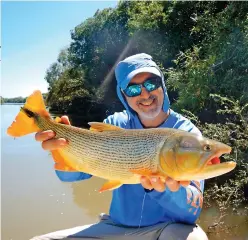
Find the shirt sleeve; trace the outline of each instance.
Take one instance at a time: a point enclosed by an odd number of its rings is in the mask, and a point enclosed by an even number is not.
[[[191,181],[190,185],[187,187],[180,186],[179,190],[175,192],[170,191],[168,188],[162,193],[155,190],[148,192],[147,194],[165,209],[170,217],[176,221],[191,224],[195,223],[198,218],[200,214],[202,209],[203,199],[204,181]]]
[[[77,181],[84,180],[88,179],[92,177],[92,175],[86,173],[80,172],[68,172],[55,170],[55,172],[57,176],[61,181],[66,182],[73,182]]]

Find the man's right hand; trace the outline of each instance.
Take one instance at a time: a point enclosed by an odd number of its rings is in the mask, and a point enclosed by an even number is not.
[[[46,130],[48,131],[37,132],[35,135],[35,139],[40,142],[42,142],[42,148],[49,151],[64,147],[67,143],[67,141],[63,138],[55,139],[53,138],[57,135],[51,130]],[[68,117],[66,116],[62,116],[61,119],[60,123],[70,125],[70,122]]]

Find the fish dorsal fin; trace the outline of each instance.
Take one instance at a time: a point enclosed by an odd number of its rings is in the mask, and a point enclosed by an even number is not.
[[[49,116],[49,114],[46,110],[46,107],[44,103],[43,97],[40,91],[38,90],[36,90],[28,97],[24,106],[24,108],[25,108],[35,113],[37,113],[42,116]]]
[[[91,126],[90,129],[92,131],[102,132],[105,131],[117,131],[122,130],[124,129],[113,125],[100,122],[89,122],[88,124]]]

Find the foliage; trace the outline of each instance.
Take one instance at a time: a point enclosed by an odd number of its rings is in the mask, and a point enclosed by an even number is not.
[[[178,2],[174,1],[170,2],[156,1],[147,2],[143,1],[121,1],[115,9],[108,8],[101,11],[97,11],[94,16],[88,19],[77,26],[71,32],[72,41],[68,49],[63,49],[58,57],[57,62],[53,63],[48,70],[45,78],[49,85],[50,92],[63,92],[62,84],[53,85],[55,81],[60,81],[62,73],[68,69],[75,68],[79,70],[88,84],[86,90],[95,93],[91,95],[92,100],[98,102],[103,101],[110,110],[114,108],[119,109],[119,102],[116,97],[115,88],[114,67],[117,62],[125,57],[135,53],[144,52],[151,54],[161,67],[162,69],[175,65],[172,61],[180,51],[186,51],[195,45],[202,42],[211,30],[203,28],[198,22],[198,18],[207,10],[212,13],[212,18],[226,7],[227,2]],[[56,94],[54,94],[54,101],[51,103],[54,108],[61,105],[59,101],[55,104]],[[57,91],[50,89],[61,87]]]
[[[226,155],[222,157],[222,161],[235,161],[237,165],[235,170],[226,174],[206,181],[206,189],[204,193],[204,206],[207,208],[214,206],[219,210],[219,215],[209,224],[208,233],[212,233],[231,232],[234,226],[226,224],[225,223],[229,213],[242,215],[244,216],[248,214],[247,196],[248,180],[248,120],[248,104],[243,105],[238,101],[233,101],[225,97],[221,97],[220,95],[211,95],[211,99],[215,102],[218,109],[216,113],[222,115],[226,115],[226,120],[225,124],[202,123],[192,112],[184,110],[183,111],[186,116],[199,127],[203,135],[205,136],[227,144],[232,147],[232,151],[230,155]]]
[[[75,98],[80,97],[85,98],[89,98],[90,96],[90,91],[87,90],[87,88],[83,88],[84,84],[85,86],[85,82],[82,77],[82,73],[78,71],[75,69],[67,69],[59,76],[58,80],[52,83],[52,87],[48,94],[47,99],[47,103],[62,112],[66,113],[70,112],[70,108],[72,107],[72,103]],[[60,90],[63,89],[63,91]]]
[[[174,101],[176,101],[174,107],[177,109],[186,108],[194,113],[207,112],[212,115],[217,110],[211,106],[209,100],[209,94],[219,94],[244,103],[248,102],[248,49],[248,4],[243,2],[241,3],[231,3],[221,12],[213,16],[212,12],[206,10],[202,15],[198,17],[198,24],[192,29],[192,33],[199,32],[202,28],[209,33],[201,43],[196,45],[184,52],[180,52],[175,60],[176,68],[171,68],[167,71],[168,77],[168,88],[177,92]]]
[[[1,101],[1,105],[2,104],[4,103],[4,99],[1,95],[0,97]]]
[[[19,97],[9,98],[5,98],[1,97],[1,104],[6,103],[25,103],[26,99],[26,96],[25,98],[23,97]]]

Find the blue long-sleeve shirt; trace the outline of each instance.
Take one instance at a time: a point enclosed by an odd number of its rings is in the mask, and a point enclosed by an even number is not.
[[[180,222],[192,224],[197,220],[201,211],[203,198],[202,194],[204,189],[204,181],[197,182],[193,182],[186,188],[181,186],[177,192],[171,192],[167,187],[164,192],[150,191],[146,191],[141,184],[128,185],[124,183],[120,188],[113,190],[112,200],[109,213],[113,221],[117,223],[129,226],[146,226],[168,221],[171,222]],[[122,112],[113,114],[103,121],[106,123],[112,124],[127,129],[142,129],[143,127],[138,118],[139,117],[130,117],[125,110]],[[187,119],[181,115],[171,110],[170,114],[166,121],[159,127],[174,128],[196,133],[201,135],[200,131]],[[71,182],[88,179],[92,175],[80,172],[66,172],[56,171],[57,176],[63,181]]]

